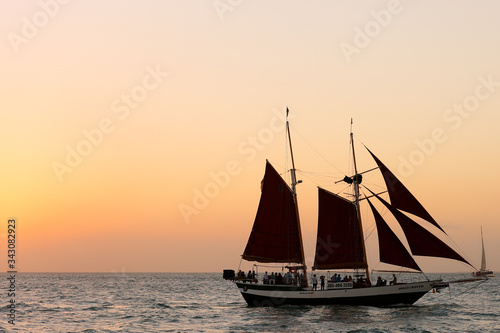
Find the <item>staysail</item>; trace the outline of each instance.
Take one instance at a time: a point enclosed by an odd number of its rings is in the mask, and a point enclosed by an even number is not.
[[[460,261],[472,266],[470,263],[440,239],[411,219],[406,215],[390,204],[378,196],[374,194],[387,208],[389,210],[399,223],[405,235],[413,255],[448,258]]]
[[[429,222],[444,232],[444,231],[420,203],[389,169],[367,148],[366,148],[377,164],[383,176],[389,194],[391,205],[396,208],[417,216]]]
[[[362,244],[363,241],[356,207],[354,203],[321,188],[318,188],[319,204],[318,221],[317,242],[313,269],[360,269],[368,267],[365,257],[364,259]]]
[[[386,263],[403,267],[405,267],[420,271],[422,271],[406,248],[393,231],[392,231],[383,218],[370,201],[368,198],[367,200],[372,211],[375,219],[378,234],[379,244],[379,253],[380,261]]]
[[[262,192],[254,224],[244,252],[242,258],[249,261],[253,261],[269,263],[303,263],[300,235],[296,205],[293,193],[291,189],[267,160],[265,174],[262,183]]]

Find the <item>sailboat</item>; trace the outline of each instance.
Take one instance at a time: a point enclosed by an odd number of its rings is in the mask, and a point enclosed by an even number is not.
[[[486,261],[484,245],[483,237],[482,226],[481,227],[481,235],[482,253],[482,257],[480,270],[473,273],[474,276],[481,277],[494,277],[494,273],[486,268]]]
[[[261,197],[251,233],[241,259],[263,265],[273,264],[281,265],[282,274],[263,274],[263,284],[254,272],[234,274],[234,270],[224,270],[224,277],[234,282],[249,306],[312,305],[342,304],[376,306],[386,306],[398,304],[413,304],[432,289],[439,290],[450,285],[440,279],[431,280],[426,277],[421,281],[404,283],[381,281],[372,284],[368,263],[360,211],[360,202],[366,200],[373,213],[378,233],[380,262],[398,266],[413,272],[423,272],[412,256],[426,256],[452,259],[471,265],[463,257],[407,214],[417,216],[437,231],[446,234],[441,227],[410,192],[382,162],[366,147],[378,167],[365,172],[378,170],[382,173],[390,200],[384,200],[379,193],[373,192],[362,184],[364,171],[358,174],[351,122],[350,142],[355,173],[341,180],[353,189],[353,198],[344,198],[318,186],[318,224],[315,257],[312,270],[352,270],[354,278],[347,276],[330,280],[319,290],[316,274],[311,274],[312,286],[310,286],[302,239],[296,187],[301,181],[297,180],[289,123],[287,118],[286,127],[291,159],[291,185],[287,183],[270,163],[266,161],[264,177],[261,183]],[[371,201],[376,199],[399,223],[409,245],[410,251],[392,230]],[[361,197],[360,188],[368,190],[368,196]]]

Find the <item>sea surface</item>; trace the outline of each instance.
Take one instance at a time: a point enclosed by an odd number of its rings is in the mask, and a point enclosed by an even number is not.
[[[218,332],[439,332],[500,332],[500,277],[493,278],[484,283],[455,284],[439,293],[429,293],[412,306],[401,306],[380,308],[360,306],[289,306],[274,308],[249,308],[232,282],[222,280],[222,274],[206,273],[185,274],[165,273],[17,273],[15,282],[16,292],[15,325],[9,324],[8,274],[1,273],[0,289],[1,295],[0,332]],[[463,275],[449,275],[429,274],[429,278],[440,277],[448,280],[465,277]]]

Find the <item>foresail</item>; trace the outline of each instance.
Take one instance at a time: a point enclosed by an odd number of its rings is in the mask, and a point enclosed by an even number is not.
[[[271,263],[302,263],[303,261],[300,242],[300,238],[296,205],[292,191],[287,184],[269,162],[267,162],[264,178],[261,185],[262,192],[258,209],[252,230],[246,247],[242,256],[244,260]]]
[[[367,264],[363,254],[362,241],[359,222],[356,207],[353,203],[330,192],[318,187],[319,204],[317,242],[313,269],[357,269],[366,268]]]
[[[413,195],[385,165],[367,148],[365,147],[374,159],[378,166],[383,176],[389,194],[391,205],[396,208],[417,216],[429,222],[444,232],[445,232]]]
[[[386,263],[403,267],[405,267],[420,271],[422,271],[406,248],[387,224],[383,218],[370,201],[367,198],[367,200],[372,211],[375,219],[378,234],[379,246],[379,251],[380,261]]]
[[[471,264],[449,246],[424,228],[377,195],[375,195],[390,211],[399,223],[404,233],[410,247],[412,254],[415,255],[447,258],[461,261],[471,266]]]

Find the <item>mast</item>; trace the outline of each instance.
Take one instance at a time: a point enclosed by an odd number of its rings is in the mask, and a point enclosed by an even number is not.
[[[288,115],[289,111],[287,107],[286,114],[286,126],[289,143],[292,166],[291,173],[291,186],[295,203],[295,207],[297,219],[297,225],[300,243],[301,256],[303,269],[304,271],[305,287],[308,287],[307,270],[305,259],[304,249],[301,230],[300,222],[300,218],[298,210],[298,203],[297,199],[296,186],[300,181],[296,181],[296,173],[293,154],[291,138],[289,126]]]
[[[361,245],[363,253],[363,257],[366,263],[366,277],[369,281],[370,279],[365,243],[362,224],[360,211],[359,196],[359,179],[357,169],[355,151],[352,128],[352,117],[351,119],[350,143],[351,144],[352,150],[354,168],[353,187],[354,185],[355,203],[356,207],[359,226],[359,230],[361,235]]]

